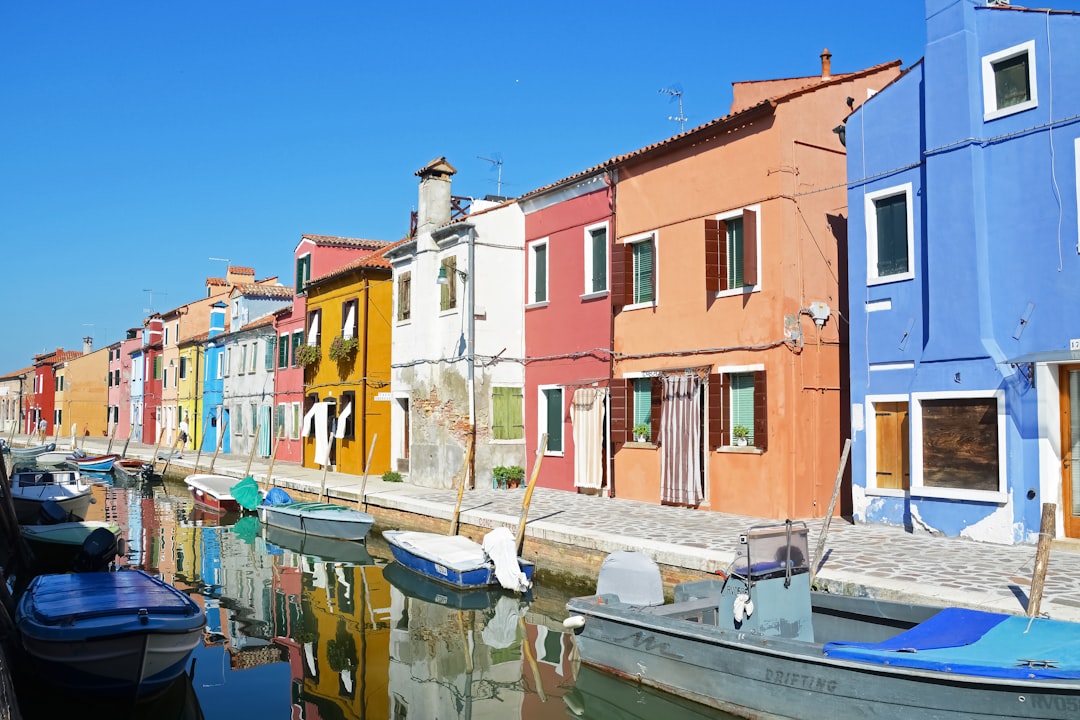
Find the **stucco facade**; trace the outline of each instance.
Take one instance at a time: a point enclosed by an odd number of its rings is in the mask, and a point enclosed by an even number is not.
[[[1057,534],[1080,538],[1080,478],[1073,460],[1080,451],[1080,350],[1080,326],[1071,312],[1080,282],[1077,180],[1080,134],[1073,119],[1080,110],[1080,92],[1071,80],[1080,66],[1080,14],[990,5],[972,0],[926,0],[927,44],[924,60],[860,108],[847,120],[851,321],[852,453],[854,514],[857,520],[1000,543],[1036,542],[1043,503],[1057,504]]]
[[[832,74],[828,51],[822,54],[821,75],[785,81],[783,92],[742,108],[737,97],[732,114],[653,147],[617,159],[616,209],[617,227],[611,274],[615,359],[611,419],[617,496],[769,518],[822,517],[830,502],[847,427],[845,389],[841,377],[846,328],[839,319],[845,309],[839,248],[845,239],[845,152],[833,130],[847,114],[846,98],[857,104],[900,74],[899,61],[854,73]],[[646,425],[645,442],[634,439],[633,425]]]
[[[106,379],[108,373],[110,350],[106,348],[91,351],[87,341],[86,352],[81,355],[68,361],[64,370],[65,384],[63,407],[66,427],[69,435],[73,425],[78,436],[89,435],[99,437],[108,436],[110,428],[107,413],[109,388]]]

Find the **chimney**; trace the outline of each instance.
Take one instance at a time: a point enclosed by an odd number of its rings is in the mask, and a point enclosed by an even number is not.
[[[92,352],[93,344],[93,340],[92,336],[87,336],[83,338],[83,355],[89,354]]]
[[[417,225],[417,233],[423,233],[449,223],[451,214],[451,177],[457,172],[446,160],[444,156],[433,160],[415,174],[421,178],[419,190]]]
[[[831,76],[831,60],[832,54],[825,48],[820,56],[821,60],[821,69],[822,67],[821,75],[822,79],[829,79]]]

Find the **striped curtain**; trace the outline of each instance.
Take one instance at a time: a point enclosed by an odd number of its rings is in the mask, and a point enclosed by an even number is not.
[[[570,410],[571,416],[574,447],[574,487],[600,489],[603,482],[603,443],[604,411],[607,394],[607,388],[578,388],[574,393]]]
[[[661,501],[667,503],[695,506],[703,499],[700,462],[701,434],[700,399],[701,379],[694,375],[667,376],[663,379],[662,412],[660,431],[661,463]]]

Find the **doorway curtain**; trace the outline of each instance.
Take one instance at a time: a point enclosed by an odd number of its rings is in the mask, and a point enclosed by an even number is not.
[[[696,506],[702,501],[700,452],[701,442],[700,392],[702,381],[695,375],[668,376],[663,379],[662,400],[662,414],[660,430],[661,467],[661,501],[667,503]]]
[[[604,411],[608,392],[606,388],[587,387],[577,389],[574,393],[570,409],[574,447],[574,486],[579,488],[600,489],[603,483],[603,445]]]

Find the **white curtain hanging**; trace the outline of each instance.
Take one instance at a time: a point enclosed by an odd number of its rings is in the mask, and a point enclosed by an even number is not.
[[[352,412],[352,404],[351,402],[346,405],[337,418],[337,428],[334,436],[338,439],[342,439],[345,433],[346,421]]]
[[[354,335],[354,330],[356,309],[356,305],[350,304],[347,313],[342,330],[342,337],[345,339],[351,339]]]
[[[695,506],[702,501],[700,450],[701,446],[700,392],[701,380],[695,375],[666,376],[663,381],[662,398],[662,413],[660,431],[661,461],[661,502]]]
[[[319,329],[320,314],[316,313],[311,316],[312,317],[307,339],[307,344],[312,345],[317,344]]]
[[[601,489],[603,481],[603,443],[604,409],[608,390],[604,388],[589,387],[576,389],[570,407],[574,448],[574,486],[582,488]]]

